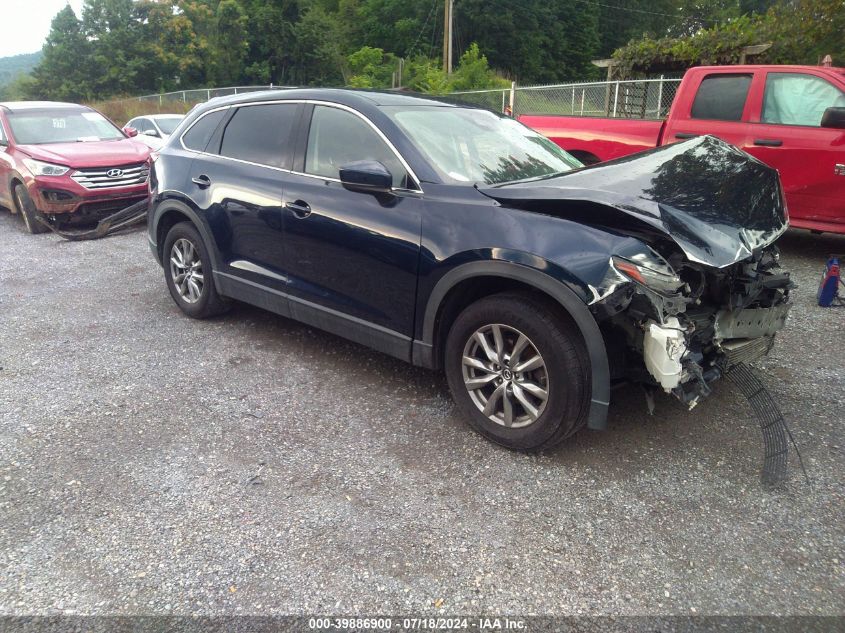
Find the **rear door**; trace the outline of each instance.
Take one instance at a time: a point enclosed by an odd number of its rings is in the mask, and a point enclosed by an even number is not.
[[[193,184],[197,189],[196,196],[201,199],[216,239],[218,248],[231,273],[243,278],[284,291],[287,283],[283,273],[284,266],[281,206],[286,185],[289,181],[293,153],[292,140],[302,106],[295,102],[245,104],[233,109],[224,125],[216,132],[202,156],[196,159],[191,167]]]
[[[779,171],[786,196],[791,219],[799,224],[803,221],[827,223],[845,223],[845,174],[840,166],[845,163],[845,130],[821,128],[820,124],[826,107],[845,107],[845,92],[820,73],[797,71],[781,72],[770,70],[761,79],[761,86],[756,96],[758,117],[754,117],[744,150]]]
[[[714,71],[701,74],[688,85],[694,96],[673,109],[663,136],[663,145],[702,135],[713,135],[738,147],[744,147],[748,134],[748,122],[750,111],[748,95],[752,84],[753,72]]]

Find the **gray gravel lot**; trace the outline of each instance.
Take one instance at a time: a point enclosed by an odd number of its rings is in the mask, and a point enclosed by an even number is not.
[[[788,327],[762,368],[795,433],[814,485],[806,485],[793,454],[787,490],[766,492],[759,483],[762,449],[759,429],[746,403],[725,383],[691,413],[669,398],[658,398],[656,414],[649,418],[641,392],[629,387],[614,392],[608,432],[584,432],[553,453],[533,457],[500,449],[472,432],[458,417],[442,377],[246,305],[217,320],[189,321],[174,306],[142,231],[88,243],[66,243],[51,235],[27,236],[4,210],[0,215],[0,606],[2,614],[65,613],[108,614],[498,613],[503,614],[843,614],[845,601],[845,431],[845,327],[845,310],[813,307],[824,255],[845,251],[845,238],[791,232],[781,240],[785,261],[800,285]]]

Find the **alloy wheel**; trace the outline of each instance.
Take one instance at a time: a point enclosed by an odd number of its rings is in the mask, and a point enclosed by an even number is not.
[[[175,287],[181,299],[188,303],[195,303],[201,299],[204,283],[204,278],[201,258],[195,245],[189,239],[181,238],[174,242],[170,255],[170,272]]]
[[[473,402],[486,417],[495,423],[510,428],[520,428],[532,424],[542,415],[549,397],[549,378],[545,362],[537,349],[527,336],[515,328],[501,324],[491,324],[479,328],[467,341],[463,351],[462,368],[464,383]]]

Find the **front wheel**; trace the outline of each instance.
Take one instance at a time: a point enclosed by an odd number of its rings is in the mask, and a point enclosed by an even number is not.
[[[227,310],[230,305],[217,293],[213,280],[209,254],[197,229],[187,221],[174,225],[168,232],[164,242],[164,269],[166,282],[173,300],[186,315],[198,319],[207,318],[221,313]]]
[[[493,441],[516,450],[538,450],[550,448],[580,430],[586,423],[590,397],[589,361],[583,342],[575,325],[561,315],[552,303],[534,296],[508,293],[484,298],[466,308],[454,322],[447,339],[444,356],[447,377],[454,399],[472,427]]]
[[[39,221],[41,215],[38,211],[26,188],[23,184],[17,184],[14,188],[14,197],[17,208],[22,217],[27,232],[34,234],[38,234],[46,232],[49,229]]]

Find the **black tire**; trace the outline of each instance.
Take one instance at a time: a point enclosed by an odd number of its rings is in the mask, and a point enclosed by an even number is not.
[[[24,185],[19,183],[14,186],[14,202],[23,220],[25,229],[32,234],[39,234],[50,230],[37,219],[42,217],[31,198],[27,189]]]
[[[191,318],[202,319],[218,315],[228,310],[231,303],[219,295],[214,284],[211,262],[208,251],[197,229],[190,222],[182,222],[173,226],[166,235],[163,247],[163,265],[166,282],[173,300],[182,311]],[[174,276],[174,268],[171,264],[174,246],[179,241],[179,248],[184,247],[185,240],[194,248],[200,268],[192,267],[193,272],[199,271],[202,277],[202,283],[194,281],[193,287],[181,277],[178,289],[177,280]],[[184,292],[195,291],[198,287],[200,292],[194,292],[194,296],[183,296]]]
[[[450,330],[444,351],[444,361],[448,382],[455,401],[471,426],[490,440],[515,450],[530,451],[549,449],[583,428],[587,421],[591,392],[589,357],[577,326],[562,314],[556,304],[526,293],[504,293],[484,298],[469,306],[457,317]],[[539,380],[548,395],[545,401],[531,399],[537,406],[538,416],[532,421],[512,390],[505,392],[511,396],[512,424],[514,412],[520,409],[525,419],[521,428],[504,426],[504,401],[499,423],[486,416],[474,399],[465,382],[463,356],[468,347],[476,346],[475,332],[494,325],[503,333],[504,348],[520,334],[524,334],[544,362]],[[496,384],[508,382],[499,375],[488,389],[494,389]],[[525,385],[514,375],[510,384]],[[519,365],[502,364],[502,371]],[[479,375],[486,377],[494,372],[486,370]],[[537,377],[522,376],[530,383]],[[467,367],[466,372],[478,372]],[[524,398],[527,391],[520,390]],[[520,362],[527,359],[517,357]]]

